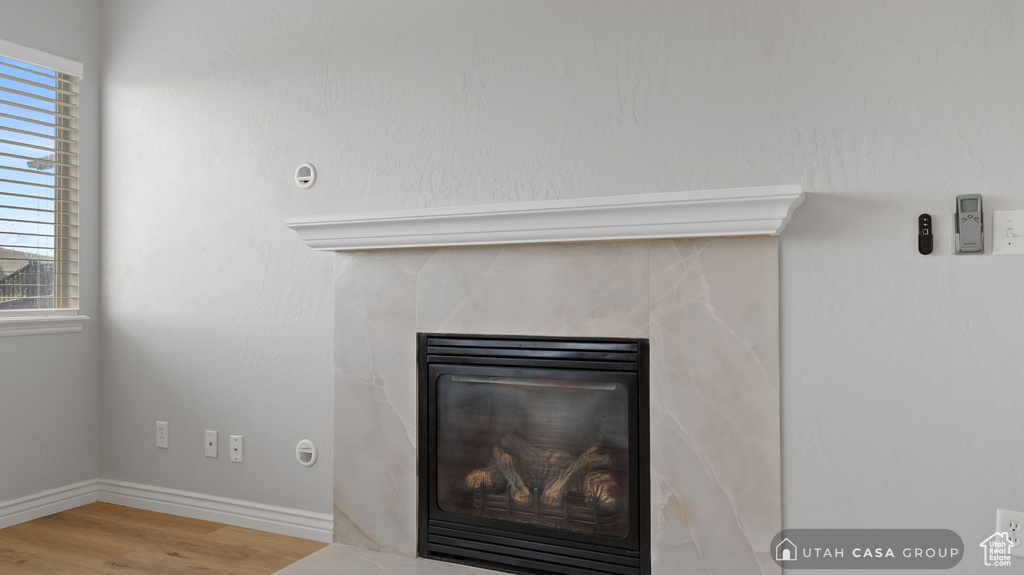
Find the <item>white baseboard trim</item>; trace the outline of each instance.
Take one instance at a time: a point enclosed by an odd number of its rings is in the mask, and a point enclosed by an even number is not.
[[[333,535],[333,515],[269,505],[131,482],[105,479],[93,479],[0,503],[0,528],[5,528],[98,501],[231,525],[330,543]]]
[[[97,496],[98,501],[215,522],[329,543],[333,536],[333,515],[268,505],[246,501],[118,480],[100,479],[98,483]]]
[[[8,527],[71,509],[97,501],[98,486],[99,480],[93,479],[49,490],[36,494],[0,503],[0,529]]]

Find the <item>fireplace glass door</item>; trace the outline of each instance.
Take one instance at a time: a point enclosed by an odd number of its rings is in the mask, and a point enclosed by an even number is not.
[[[646,409],[640,410],[641,357],[647,346],[639,340],[582,340],[503,338],[476,336],[421,336],[421,488],[420,555],[508,569],[508,561],[533,560],[536,565],[511,571],[526,573],[641,573],[641,519],[646,516],[646,500],[641,511],[641,464],[646,462],[646,428],[640,433],[641,418],[646,426]],[[587,570],[601,562],[612,565],[611,571]],[[531,557],[519,557],[526,549]]]
[[[629,405],[627,387],[614,379],[623,377],[599,378],[601,374],[573,373],[580,380],[561,377],[512,377],[493,374],[494,370],[477,370],[474,375],[445,374],[438,378],[437,443],[438,508],[447,512],[618,537],[628,535],[629,451]]]

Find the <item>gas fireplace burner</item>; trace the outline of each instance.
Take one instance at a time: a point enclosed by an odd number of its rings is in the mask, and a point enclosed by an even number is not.
[[[649,486],[648,341],[637,339],[532,337],[441,334],[418,334],[419,422],[419,512],[418,551],[420,556],[518,573],[544,575],[649,574]]]

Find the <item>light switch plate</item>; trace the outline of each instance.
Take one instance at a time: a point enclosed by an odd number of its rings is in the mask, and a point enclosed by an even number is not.
[[[1024,210],[1005,210],[1001,211],[993,211],[992,241],[993,255],[1024,255]]]

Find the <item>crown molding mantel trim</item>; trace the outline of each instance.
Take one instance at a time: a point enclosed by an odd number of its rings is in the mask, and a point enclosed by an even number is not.
[[[285,222],[313,250],[340,251],[507,244],[627,240],[733,236],[779,235],[804,197],[800,185],[776,186],[646,194],[545,201],[287,218]]]

